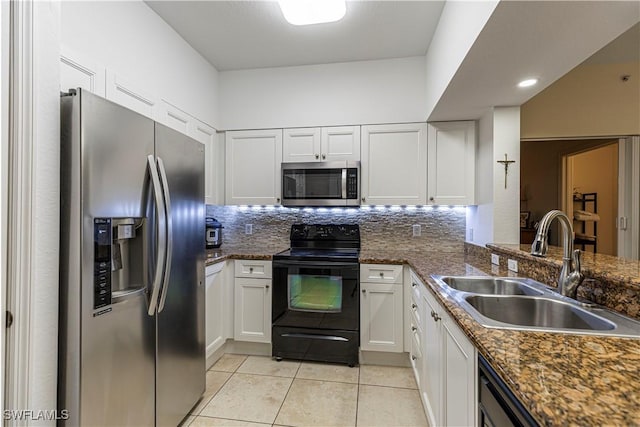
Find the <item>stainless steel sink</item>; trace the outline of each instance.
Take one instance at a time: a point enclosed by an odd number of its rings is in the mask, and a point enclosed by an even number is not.
[[[598,335],[617,336],[640,338],[640,322],[594,304],[585,304],[555,292],[543,284],[527,278],[495,277],[485,276],[472,277],[466,276],[447,276],[433,275],[432,278],[437,282],[481,325],[491,328]]]
[[[548,298],[530,297],[497,296],[469,295],[465,297],[466,301],[482,315],[499,322],[528,327],[558,329],[576,329],[602,331],[615,329],[616,325],[610,321],[568,302]]]
[[[451,288],[459,291],[491,295],[542,295],[543,292],[527,284],[521,280],[517,280],[506,278],[484,277],[459,277],[447,276],[440,279],[442,282]]]

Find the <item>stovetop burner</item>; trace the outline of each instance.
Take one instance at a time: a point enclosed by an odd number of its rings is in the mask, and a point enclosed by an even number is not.
[[[360,248],[360,232],[358,224],[293,224],[290,233],[291,248],[274,255],[274,260],[312,260],[318,261],[327,260],[357,262]]]

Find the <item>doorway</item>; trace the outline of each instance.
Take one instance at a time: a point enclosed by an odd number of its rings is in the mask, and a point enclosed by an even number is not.
[[[562,210],[574,221],[575,241],[576,246],[586,252],[600,253],[616,256],[618,251],[617,239],[618,195],[618,178],[619,174],[618,159],[619,152],[618,140],[614,140],[609,143],[598,147],[564,155],[562,160],[564,181]]]

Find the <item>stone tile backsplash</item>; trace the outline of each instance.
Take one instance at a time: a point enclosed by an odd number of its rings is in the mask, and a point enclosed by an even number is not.
[[[294,223],[306,223],[331,224],[353,223],[360,224],[362,247],[368,250],[416,250],[450,252],[459,252],[464,251],[466,211],[465,207],[404,207],[320,208],[248,207],[207,205],[207,216],[212,216],[222,223],[223,246],[234,246],[261,245],[286,249],[289,245],[289,236],[290,226]],[[412,225],[421,225],[421,236],[412,237]],[[246,224],[252,224],[253,234],[249,235],[245,234]]]

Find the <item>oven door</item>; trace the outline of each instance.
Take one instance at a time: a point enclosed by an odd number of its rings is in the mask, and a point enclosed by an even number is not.
[[[359,264],[354,262],[273,261],[273,276],[272,315],[273,325],[281,327],[296,327],[308,329],[339,330],[359,331]]]

